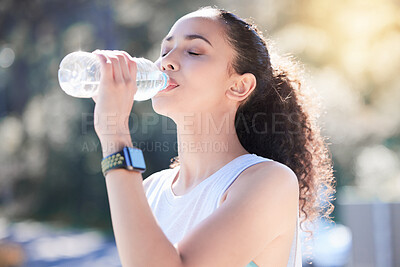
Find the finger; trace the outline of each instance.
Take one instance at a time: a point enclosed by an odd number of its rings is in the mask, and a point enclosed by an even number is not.
[[[129,61],[128,60],[120,51],[115,51],[117,56],[119,60],[122,73],[122,75],[126,83],[130,83],[132,81],[133,77],[131,77],[131,75],[128,64]]]
[[[101,78],[100,76],[101,81],[109,81],[113,80],[112,67],[112,62],[99,50],[97,50],[91,53],[97,55],[100,61],[101,65]]]
[[[92,97],[93,100],[96,104],[97,102],[97,95],[93,96]]]
[[[133,61],[134,59],[130,54],[125,51],[119,51],[126,56],[127,56],[128,59]]]
[[[121,52],[126,59],[128,63],[128,67],[129,69],[130,75],[134,81],[136,81],[137,71],[137,65],[133,58],[127,52],[123,51],[121,51]]]
[[[118,58],[113,51],[105,51],[106,56],[111,60],[113,69],[113,76],[114,80],[116,83],[120,83],[124,82],[123,75],[122,77],[122,72],[119,60]]]

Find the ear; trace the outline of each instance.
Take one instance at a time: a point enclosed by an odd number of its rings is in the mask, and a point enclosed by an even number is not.
[[[241,75],[236,78],[234,83],[226,90],[226,96],[230,99],[235,101],[239,101],[239,102],[247,98],[255,88],[256,86],[256,78],[253,74],[249,73],[244,73],[246,74]]]

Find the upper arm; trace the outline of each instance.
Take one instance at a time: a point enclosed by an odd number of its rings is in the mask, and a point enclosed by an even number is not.
[[[277,162],[269,162],[246,176],[241,185],[230,191],[228,197],[222,205],[193,229],[175,246],[182,260],[182,265],[191,267],[234,266],[244,266],[262,252],[266,245],[291,227],[294,227],[297,218],[298,192],[297,177],[291,169]]]

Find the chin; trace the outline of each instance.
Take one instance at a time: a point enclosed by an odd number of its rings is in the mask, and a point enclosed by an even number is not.
[[[173,103],[174,99],[172,98],[161,96],[156,96],[152,98],[151,99],[153,109],[157,114],[162,115],[167,117],[171,117],[171,114],[174,114],[176,111],[176,103],[177,102]]]
[[[169,118],[175,122],[176,123],[182,120],[182,116],[193,114],[194,111],[192,103],[187,103],[187,101],[179,102],[177,98],[173,98],[161,96],[159,97],[155,97],[151,99],[152,103],[153,110],[158,114]]]

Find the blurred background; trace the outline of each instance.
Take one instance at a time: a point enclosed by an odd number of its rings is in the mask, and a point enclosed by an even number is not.
[[[304,66],[307,83],[320,95],[325,110],[319,119],[323,134],[329,138],[337,184],[337,190],[333,223],[319,222],[314,241],[303,241],[303,264],[319,266],[400,266],[400,102],[400,2],[393,0],[349,0],[343,1],[321,0],[218,0],[214,1],[174,0],[59,1],[53,0],[0,0],[0,266],[120,266],[113,236],[106,189],[100,166],[101,147],[93,128],[93,100],[69,97],[58,87],[57,72],[60,61],[68,53],[76,50],[91,51],[98,49],[124,50],[135,56],[155,60],[159,57],[160,43],[176,20],[201,6],[216,5],[246,18],[252,18],[266,36],[272,38],[277,53],[294,55]],[[143,177],[168,167],[171,159],[177,154],[175,125],[171,120],[154,113],[150,100],[134,103],[130,125],[134,144],[143,150],[148,168]]]

